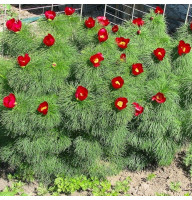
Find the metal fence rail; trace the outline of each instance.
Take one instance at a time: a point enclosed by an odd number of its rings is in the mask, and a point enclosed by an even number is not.
[[[145,14],[149,12],[149,9],[155,9],[155,5],[145,4],[105,4],[104,7],[103,15],[106,16],[111,15],[110,19],[112,23],[117,24],[122,22],[125,21],[139,17],[141,17]],[[37,4],[26,8],[26,4],[13,4],[19,9],[18,18],[18,19],[22,19],[21,14],[23,11],[27,11],[30,13],[35,13],[37,12],[39,16],[44,15],[45,10],[53,10],[57,12],[55,13],[63,13],[65,9],[61,10],[57,9],[63,7],[67,5],[68,4],[50,4],[42,5]],[[185,18],[184,23],[188,22],[189,18],[192,19],[191,6],[189,3],[187,9]],[[83,10],[83,4],[76,5],[76,11],[78,11],[82,19],[83,14],[85,10]],[[4,19],[4,25],[7,18],[7,10],[5,5],[3,13],[0,13],[0,17]],[[166,16],[167,7],[165,3],[160,5],[164,10],[164,15]],[[0,4],[0,5],[4,5],[2,4]]]

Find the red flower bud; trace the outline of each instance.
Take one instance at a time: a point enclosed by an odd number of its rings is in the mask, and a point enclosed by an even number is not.
[[[100,16],[98,17],[97,18],[98,21],[101,25],[106,26],[110,23],[108,19],[107,18],[103,16]]]
[[[132,23],[138,26],[139,26],[139,27],[144,25],[144,20],[143,22],[142,18],[137,18],[133,20]]]
[[[120,97],[116,99],[115,102],[115,106],[118,110],[122,110],[127,107],[128,99],[124,97]]]
[[[113,78],[111,82],[113,87],[113,88],[118,89],[122,87],[124,83],[124,81],[121,76],[120,76]]]
[[[55,16],[56,18],[56,13],[53,11],[50,10],[45,12],[45,17],[49,20],[54,20]]]
[[[133,75],[137,76],[138,75],[142,73],[143,73],[143,68],[141,63],[135,63],[137,64],[133,64],[132,67],[132,71]]]
[[[157,14],[163,14],[164,10],[163,12],[163,9],[158,6],[157,6],[154,12]]]
[[[112,32],[116,33],[119,29],[118,25],[114,25],[112,28]]]
[[[186,54],[190,52],[191,48],[190,44],[186,43],[182,40],[180,41],[179,42],[178,49],[178,53],[181,57],[182,54]]]
[[[78,86],[78,87],[75,94],[76,99],[82,101],[86,99],[88,95],[88,91],[85,87],[81,86]]]
[[[135,116],[137,116],[143,113],[144,109],[143,107],[138,104],[139,103],[134,102],[133,104],[135,108]]]
[[[150,17],[151,22],[154,18],[152,17]]]
[[[24,58],[23,56],[18,56],[17,60],[19,65],[22,67],[24,67],[30,62],[30,58],[28,54],[25,54]]]
[[[98,53],[90,57],[90,61],[91,61],[94,67],[96,67],[100,66],[100,62],[104,60],[103,54],[99,52]]]
[[[91,17],[89,17],[85,22],[85,26],[88,28],[93,28],[95,25],[95,20]]]
[[[123,49],[127,48],[128,42],[129,44],[130,39],[126,39],[123,37],[119,37],[121,38],[116,38],[116,42],[120,49],[121,48]]]
[[[15,107],[16,103],[16,99],[14,94],[12,93],[11,92],[8,96],[4,97],[3,101],[3,105],[7,108],[11,108]]]
[[[65,11],[64,9],[65,15],[72,15],[75,11],[76,10],[71,7],[65,7]]]
[[[141,30],[138,30],[137,33],[139,36],[141,34]]]
[[[154,54],[158,60],[162,61],[166,53],[165,49],[163,48],[156,48],[158,49],[154,50]]]
[[[120,60],[124,62],[126,62],[126,54],[124,53],[120,55]]]
[[[55,42],[55,41],[54,37],[50,34],[49,34],[46,36],[45,37],[43,41],[43,43],[47,46],[52,46]]]
[[[158,103],[164,103],[166,100],[166,98],[165,98],[163,93],[158,92],[155,96],[152,97],[152,101],[154,101],[154,100]]]
[[[54,68],[58,65],[55,63],[56,62],[52,63],[52,67]]]
[[[46,115],[48,112],[48,103],[45,101],[41,103],[38,108],[37,111],[43,114],[44,115]]]
[[[9,20],[6,22],[6,25],[7,29],[11,31],[16,32],[20,31],[22,26],[22,22],[19,20],[16,21],[15,18],[13,18]]]
[[[104,28],[103,28],[99,30],[98,33],[98,38],[100,42],[103,42],[107,40],[108,38],[108,33],[106,29]]]

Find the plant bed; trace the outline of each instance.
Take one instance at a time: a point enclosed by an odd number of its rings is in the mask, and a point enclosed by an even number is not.
[[[179,70],[174,70],[171,63],[186,63],[185,59],[190,58],[189,50],[185,51],[185,44],[178,45],[181,38],[171,38],[167,33],[166,24],[161,12],[152,10],[142,19],[138,18],[127,22],[122,26],[112,27],[105,17],[91,18],[80,20],[79,15],[75,14],[73,8],[66,8],[65,13],[57,16],[53,13],[46,13],[46,17],[39,20],[35,27],[24,23],[16,26],[14,20],[7,22],[7,29],[2,36],[4,51],[9,60],[0,59],[1,76],[0,81],[0,97],[4,104],[0,105],[1,113],[1,160],[8,163],[11,167],[23,169],[24,174],[31,170],[35,177],[44,183],[49,184],[58,176],[66,175],[74,177],[84,175],[101,179],[119,173],[122,169],[139,170],[144,169],[149,166],[165,166],[171,164],[176,153],[184,146],[192,134],[184,132],[186,122],[183,117],[186,109],[182,104],[184,102],[182,94],[182,76],[178,79]]]

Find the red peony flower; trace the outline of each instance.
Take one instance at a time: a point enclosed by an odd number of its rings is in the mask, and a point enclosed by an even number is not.
[[[139,103],[134,102],[133,104],[135,108],[135,116],[137,116],[143,113],[144,109],[143,107],[138,104]]]
[[[132,23],[138,26],[139,26],[139,27],[144,25],[144,20],[143,22],[142,18],[137,18],[133,20]]]
[[[65,15],[72,15],[75,11],[76,10],[71,7],[65,7],[65,11],[64,9]]]
[[[48,112],[48,103],[45,101],[41,103],[38,108],[37,111],[43,114],[44,115],[46,115]]]
[[[88,28],[93,28],[95,25],[95,20],[91,17],[90,17],[86,20],[85,21],[85,26]]]
[[[158,14],[163,14],[164,10],[163,12],[163,9],[158,6],[157,6],[154,12]]]
[[[130,39],[126,39],[123,37],[119,37],[121,38],[116,38],[116,42],[119,47],[123,49],[127,48],[128,42],[129,44]]]
[[[94,66],[95,67],[96,67],[100,66],[100,62],[104,60],[103,54],[99,52],[98,53],[90,57],[90,60]]]
[[[88,95],[88,91],[85,87],[81,86],[78,86],[78,87],[75,94],[76,99],[82,101],[86,99]]]
[[[122,110],[127,107],[128,100],[126,100],[128,99],[124,97],[120,97],[116,99],[115,102],[115,106],[118,110]]]
[[[55,16],[56,18],[56,13],[53,11],[50,10],[45,12],[45,17],[49,20],[54,20]]]
[[[6,25],[7,29],[11,31],[16,32],[20,31],[22,26],[22,22],[19,20],[16,21],[15,18],[13,18],[9,20],[6,22]]]
[[[126,54],[124,53],[120,55],[120,60],[124,62],[126,62]]]
[[[104,28],[103,28],[99,30],[98,33],[98,38],[100,42],[103,42],[107,40],[108,38],[108,33],[106,29]]]
[[[22,67],[24,67],[30,62],[30,58],[28,54],[25,54],[24,58],[23,56],[18,56],[17,60],[19,65]]]
[[[113,78],[111,82],[113,87],[113,88],[118,89],[122,87],[124,83],[124,81],[122,77],[120,76]]]
[[[7,108],[11,108],[15,107],[16,103],[16,99],[14,94],[12,93],[11,92],[8,96],[4,97],[3,101],[3,105]]]
[[[54,37],[50,34],[49,34],[46,36],[45,37],[43,41],[43,43],[47,46],[52,46],[55,42],[55,41]]]
[[[132,73],[136,76],[142,73],[143,72],[143,68],[141,63],[135,63],[137,64],[133,64],[132,67]]]
[[[155,96],[152,97],[152,101],[154,101],[154,100],[158,103],[164,103],[166,100],[166,98],[165,98],[163,93],[158,92]]]
[[[165,49],[163,48],[156,48],[158,49],[154,50],[154,54],[158,60],[162,61],[166,53]]]
[[[114,25],[112,28],[112,32],[116,33],[119,29],[118,25]]]
[[[186,54],[190,52],[191,48],[190,44],[186,43],[182,40],[180,41],[179,42],[178,49],[178,53],[181,57],[182,54]]]
[[[98,21],[101,25],[106,26],[110,23],[108,19],[107,18],[103,16],[100,16],[98,17],[97,18]]]

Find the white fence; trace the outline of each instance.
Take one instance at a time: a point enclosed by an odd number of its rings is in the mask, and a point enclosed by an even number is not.
[[[123,21],[126,21],[126,19],[119,17],[116,16],[117,13],[120,12],[125,16],[130,16],[129,20],[137,17],[136,11],[140,13],[140,15],[147,13],[147,12],[142,9],[141,8],[142,5],[142,8],[150,8],[155,9],[155,6],[148,4],[116,4],[114,8],[114,4],[105,4],[104,6],[103,15],[105,16],[109,15],[115,18],[119,18]],[[29,12],[42,9],[42,13],[37,15],[43,15],[46,9],[47,10],[55,10],[53,9],[63,6],[63,7],[67,4],[50,4],[38,6],[38,4],[35,5],[35,4],[31,7],[29,7],[30,5],[26,8],[26,4],[14,4],[14,6],[17,6],[19,11],[19,13],[18,18],[21,19],[21,15],[22,11],[29,11]],[[191,5],[190,4],[186,5],[188,6],[185,19],[185,23],[187,22],[189,17],[191,17],[192,19],[192,15],[190,13],[191,9]],[[84,4],[73,4],[76,6],[76,10],[80,12],[79,13],[82,17]],[[7,8],[8,7],[4,6],[4,12],[0,14],[1,18],[3,16],[6,21],[7,13]],[[161,6],[164,10],[164,14],[166,15],[166,8],[167,8],[166,4],[161,4]],[[113,9],[115,12],[115,14],[112,14],[109,10],[109,9]],[[119,9],[118,8],[119,5],[121,5],[124,7],[123,10]],[[61,13],[65,11],[63,11],[57,11],[57,13]],[[2,6],[5,4],[0,4]]]
[[[103,4],[103,11],[99,13],[107,17],[108,17],[112,24],[119,24],[128,20],[133,19],[138,17],[142,17],[142,15],[146,13],[151,9],[155,9],[156,6],[151,4]],[[13,4],[14,7],[17,7],[18,19],[30,18],[30,16],[23,17],[23,12],[27,12],[32,13],[37,16],[38,15],[39,16],[44,15],[45,10],[53,10],[57,12],[58,13],[62,13],[64,12],[64,8],[67,4],[48,4],[44,5],[38,4]],[[10,12],[7,8],[6,4],[0,4],[1,8],[0,17],[0,22],[1,22],[0,26],[4,27],[10,13],[8,12]],[[189,4],[185,5],[186,11],[183,11],[187,13],[182,13],[184,16],[182,20],[179,21],[182,23],[187,23],[190,18],[191,20],[192,16],[191,12],[192,12],[191,6],[192,5]],[[76,8],[76,10],[80,15],[81,17],[87,13],[87,7],[89,10],[91,5],[87,6],[83,4],[73,4],[75,5],[71,5],[71,6]],[[164,14],[166,18],[167,16],[167,7],[169,7],[165,4],[161,4],[160,7],[164,9]],[[94,10],[94,7],[91,8]],[[98,5],[94,5],[92,6],[96,6]],[[185,4],[180,4],[183,5]]]

